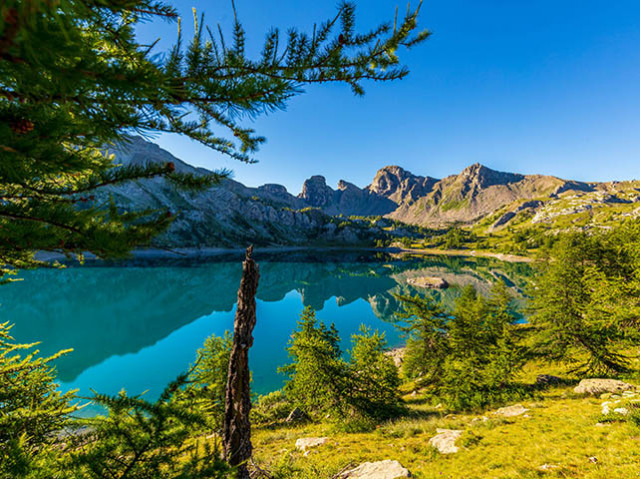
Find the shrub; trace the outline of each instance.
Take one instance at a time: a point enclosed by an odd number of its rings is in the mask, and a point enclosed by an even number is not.
[[[254,403],[251,410],[251,421],[253,425],[267,425],[280,422],[286,419],[294,407],[283,391],[275,391],[268,394],[260,396]]]
[[[71,449],[65,469],[73,471],[73,477],[87,479],[107,479],[115,477],[126,479],[152,479],[160,477],[168,479],[231,478],[229,467],[221,459],[219,447],[204,441],[201,445],[194,437],[199,429],[206,426],[207,422],[203,411],[191,408],[183,401],[174,400],[175,396],[186,383],[187,375],[182,375],[165,389],[157,401],[151,402],[139,396],[128,396],[123,392],[115,396],[95,394],[94,401],[108,409],[108,414],[83,421],[92,431],[90,440],[81,437],[70,440]]]
[[[316,416],[332,412],[341,415],[346,413],[343,398],[344,393],[348,388],[348,378],[347,365],[341,358],[338,333],[334,325],[327,327],[316,319],[315,311],[308,307],[304,309],[298,324],[298,329],[293,333],[287,349],[292,362],[279,370],[289,377],[285,387],[285,393],[295,404],[309,414]]]

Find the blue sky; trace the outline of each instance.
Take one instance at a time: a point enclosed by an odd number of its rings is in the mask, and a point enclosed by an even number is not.
[[[268,140],[257,154],[258,164],[242,165],[185,139],[165,134],[154,141],[188,163],[209,168],[229,167],[237,180],[253,187],[267,182],[284,184],[292,193],[298,193],[305,178],[321,173],[333,187],[340,178],[365,187],[380,167],[395,163],[417,174],[444,177],[478,161],[496,170],[546,174],[587,181],[640,178],[640,3],[636,0],[595,1],[591,0],[424,0],[420,24],[433,31],[433,36],[418,48],[401,56],[412,72],[405,80],[384,84],[366,84],[366,96],[354,97],[346,85],[308,87],[306,93],[292,100],[287,109],[255,120],[253,127]],[[270,26],[307,28],[330,17],[337,10],[335,0],[236,0],[236,7],[249,35],[249,47],[258,48]],[[177,0],[173,2],[182,15],[186,32],[191,26],[191,7],[205,13],[207,23],[219,23],[228,31],[232,19],[230,1]],[[392,18],[397,0],[357,0],[360,30]],[[153,22],[138,30],[141,40],[161,38],[160,46],[167,46],[175,38],[176,26]]]

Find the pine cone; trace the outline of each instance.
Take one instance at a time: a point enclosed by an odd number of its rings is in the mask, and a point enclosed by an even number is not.
[[[34,123],[29,120],[19,119],[11,123],[10,127],[14,133],[22,135],[31,132],[34,128]]]

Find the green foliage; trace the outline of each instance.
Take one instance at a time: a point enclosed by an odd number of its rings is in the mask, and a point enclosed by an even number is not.
[[[228,467],[220,458],[220,451],[217,444],[212,445],[204,440],[201,445],[197,439],[193,439],[194,433],[207,424],[204,414],[196,408],[187,407],[182,401],[173,400],[176,393],[186,384],[187,376],[182,375],[165,389],[158,400],[152,403],[139,396],[128,397],[123,391],[118,396],[95,395],[94,401],[108,410],[108,417],[100,416],[84,421],[91,431],[89,440],[82,437],[70,442],[72,451],[68,454],[66,469],[73,471],[71,478],[108,479],[115,477],[125,479],[186,478],[217,478],[232,477]]]
[[[367,80],[388,81],[403,78],[409,72],[400,62],[397,51],[415,46],[428,37],[428,31],[417,32],[418,9],[409,11],[392,26],[386,23],[361,34],[355,30],[355,6],[342,2],[335,17],[313,28],[313,34],[290,28],[284,40],[277,28],[268,32],[260,54],[251,59],[244,48],[248,36],[237,17],[229,39],[220,30],[215,34],[196,16],[193,37],[185,43],[178,27],[177,43],[166,53],[136,41],[136,29],[141,22],[178,19],[171,5],[147,0],[85,0],[56,2],[7,0],[0,7],[0,268],[2,276],[20,268],[44,265],[33,258],[36,250],[80,255],[87,250],[102,258],[123,256],[136,246],[147,244],[174,219],[169,212],[149,211],[123,212],[114,207],[106,194],[96,194],[105,187],[137,179],[160,177],[187,188],[206,188],[229,174],[224,170],[208,175],[186,175],[175,172],[175,164],[117,167],[106,149],[127,141],[130,134],[176,133],[239,161],[250,162],[264,138],[240,123],[245,119],[285,107],[289,99],[301,93],[305,85],[328,82],[347,83],[356,94],[363,94],[362,83]]]
[[[233,339],[231,335],[227,330],[223,337],[211,336],[206,339],[202,348],[197,351],[196,363],[189,376],[189,383],[178,397],[184,399],[196,401],[199,407],[206,411],[209,422],[215,431],[221,432],[225,405],[225,395],[229,365],[229,361]]]
[[[382,249],[382,248],[386,248],[388,242],[382,239],[376,239],[374,243],[374,247]]]
[[[407,336],[407,347],[403,370],[405,374],[427,388],[430,394],[445,400],[452,409],[475,409],[506,400],[521,393],[512,380],[523,364],[526,356],[518,338],[517,316],[511,306],[512,300],[503,282],[498,282],[492,291],[490,298],[481,297],[472,286],[465,287],[457,300],[453,311],[448,312],[430,298],[410,297],[398,297],[403,303],[404,312],[398,315],[403,322],[399,326]]]
[[[58,391],[55,381],[55,371],[51,363],[68,351],[62,351],[53,356],[46,358],[37,357],[38,351],[25,352],[33,348],[36,344],[15,344],[10,334],[10,326],[6,323],[0,323],[0,448],[3,452],[0,462],[0,478],[10,478],[29,477],[42,467],[39,465],[53,453],[54,435],[68,423],[68,415],[77,409],[72,403],[73,391],[63,394]]]
[[[314,414],[317,418],[324,413],[333,413],[342,416],[346,414],[346,405],[344,399],[344,392],[348,390],[348,365],[341,359],[340,341],[337,330],[333,324],[329,327],[316,319],[315,312],[308,306],[302,313],[296,330],[292,335],[287,349],[292,362],[279,370],[289,378],[285,386],[285,393],[295,404],[309,414]]]
[[[78,408],[70,402],[75,397],[73,391],[63,394],[58,391],[52,362],[67,351],[61,352],[49,358],[36,358],[37,350],[22,357],[19,353],[35,346],[12,343],[7,323],[0,325],[0,444],[3,455],[0,464],[0,478],[38,478],[51,477],[81,479],[104,479],[116,477],[123,479],[162,478],[228,478],[229,469],[220,458],[220,452],[215,444],[199,444],[193,436],[208,425],[207,411],[199,407],[196,401],[178,398],[187,382],[187,376],[183,375],[167,387],[157,401],[148,401],[139,396],[129,397],[123,392],[114,397],[97,394],[91,399],[97,404],[107,409],[110,414],[89,419],[74,419],[70,416]]]
[[[438,381],[442,376],[444,361],[448,354],[447,331],[447,324],[451,315],[429,295],[422,298],[417,295],[413,297],[407,296],[398,296],[397,299],[401,301],[403,312],[398,314],[398,319],[404,321],[396,326],[405,334],[407,342],[402,367],[403,373],[407,378],[414,379],[420,378],[427,383]]]
[[[626,223],[610,231],[586,233],[571,233],[563,235],[551,249],[549,261],[541,265],[539,278],[531,292],[530,308],[532,325],[536,328],[536,352],[549,360],[564,362],[581,374],[616,374],[629,369],[629,357],[625,349],[632,346],[639,338],[638,318],[640,314],[640,264],[638,252],[640,225],[635,221]]]
[[[384,335],[362,325],[359,333],[351,336],[352,347],[349,353],[352,390],[351,406],[369,417],[378,419],[391,417],[401,409],[398,391],[400,380],[397,369],[392,358],[385,354],[388,349],[388,345]]]
[[[292,335],[288,349],[292,362],[280,370],[289,377],[284,390],[286,395],[294,405],[300,408],[312,417],[319,418],[328,414],[336,419],[356,416],[372,418],[381,418],[390,416],[400,408],[397,389],[399,382],[396,368],[391,359],[384,354],[387,345],[383,335],[372,333],[365,328],[352,337],[351,361],[347,362],[343,359],[339,344],[340,340],[334,324],[328,327],[316,319],[315,311],[308,307],[303,312],[296,331]]]
[[[279,390],[261,396],[253,403],[251,411],[251,421],[252,425],[269,425],[283,421],[288,417],[293,408],[291,401],[287,397],[284,391]]]

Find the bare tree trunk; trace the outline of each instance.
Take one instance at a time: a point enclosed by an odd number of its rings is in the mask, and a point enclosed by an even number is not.
[[[257,290],[259,277],[259,270],[258,266],[251,257],[253,249],[251,245],[247,250],[245,259],[243,263],[243,272],[238,294],[237,309],[235,319],[233,343],[230,358],[225,400],[225,412],[223,432],[223,446],[225,457],[230,465],[238,467],[238,477],[243,479],[249,477],[246,465],[252,454],[251,431],[249,416],[251,406],[250,391],[250,376],[248,358],[249,349],[253,343],[252,333],[256,322],[256,303],[255,298]]]

